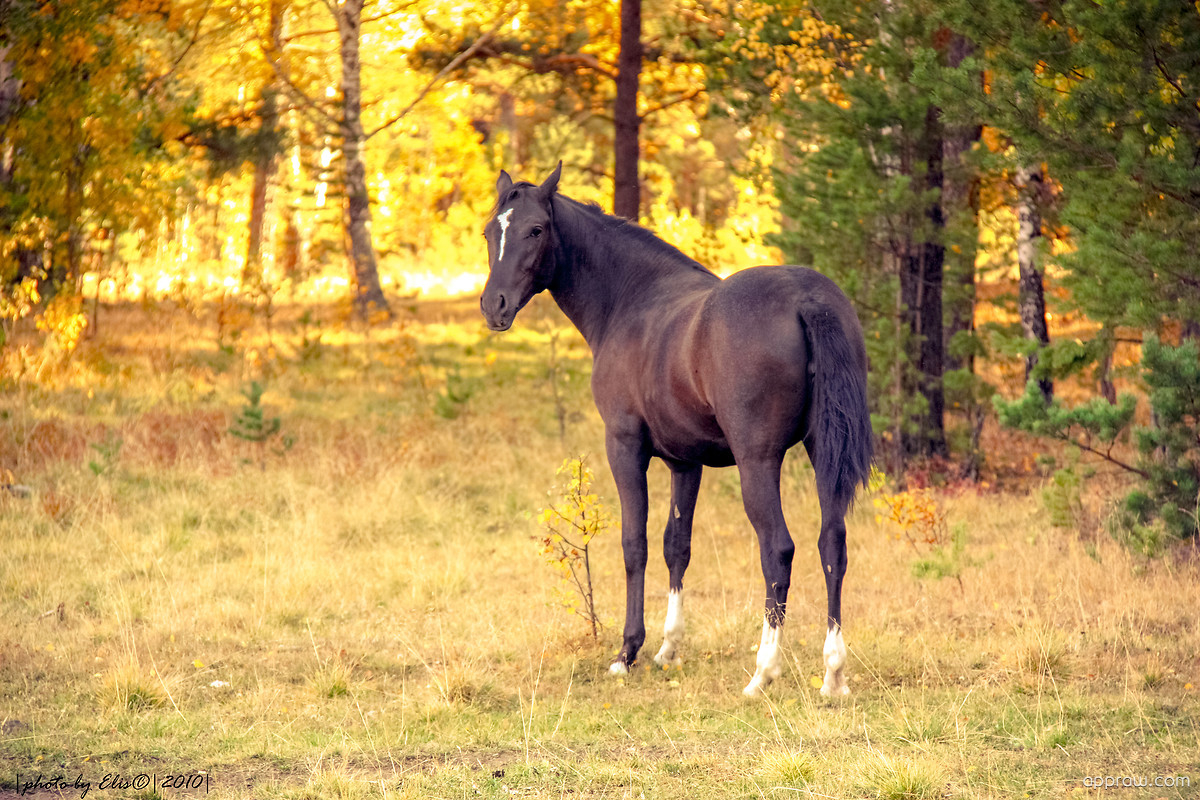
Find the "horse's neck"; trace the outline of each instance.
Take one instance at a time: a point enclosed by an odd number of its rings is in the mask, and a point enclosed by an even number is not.
[[[636,253],[625,257],[618,256],[587,233],[583,227],[592,224],[583,210],[568,203],[556,203],[556,241],[552,256],[556,262],[555,274],[549,288],[555,301],[583,336],[594,352],[609,329],[631,276],[626,274],[636,269]]]
[[[621,290],[591,259],[589,255],[576,250],[570,250],[569,258],[559,258],[554,279],[549,288],[551,294],[557,305],[580,332],[594,352],[609,327],[613,312],[618,304]]]
[[[632,304],[642,304],[670,286],[678,287],[683,280],[708,274],[688,266],[676,266],[671,262],[646,251],[644,245],[632,239],[605,238],[588,235],[586,227],[597,223],[573,201],[555,199],[556,239],[551,255],[557,262],[554,276],[549,288],[557,304],[580,332],[594,352],[615,322],[627,316]],[[628,232],[614,231],[613,237],[628,237]]]

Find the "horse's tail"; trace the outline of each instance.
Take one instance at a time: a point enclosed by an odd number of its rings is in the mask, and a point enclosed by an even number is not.
[[[845,325],[836,309],[824,303],[816,303],[802,310],[801,320],[806,330],[812,360],[811,405],[808,417],[808,430],[805,439],[818,481],[833,490],[833,498],[840,504],[850,506],[859,485],[867,486],[874,456],[873,436],[867,394],[865,358],[858,325]],[[855,334],[859,337],[858,348],[852,338]],[[847,303],[847,311],[852,317],[854,313]]]

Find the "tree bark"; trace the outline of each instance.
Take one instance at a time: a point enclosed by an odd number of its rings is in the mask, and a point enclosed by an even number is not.
[[[930,191],[932,199],[924,210],[926,226],[923,236],[914,230],[908,234],[911,238],[907,254],[901,260],[901,295],[907,311],[914,352],[909,353],[916,368],[914,389],[925,399],[925,409],[913,418],[912,431],[905,436],[903,448],[908,456],[943,456],[947,454],[944,423],[945,405],[943,383],[944,352],[943,297],[943,277],[945,254],[943,241],[945,224],[940,190],[943,184],[943,140],[939,108],[929,105],[915,155],[926,167],[925,180],[915,182],[914,188],[923,194]]]
[[[970,353],[957,354],[951,344],[957,335],[971,336],[974,332],[974,309],[976,300],[975,261],[977,251],[978,221],[975,194],[975,175],[966,162],[967,155],[981,136],[981,126],[973,122],[945,125],[943,141],[943,175],[942,204],[947,220],[947,227],[958,233],[949,238],[958,246],[946,255],[945,277],[946,291],[945,367],[947,371],[963,369],[974,374],[974,355]],[[954,33],[946,50],[946,63],[951,68],[958,68],[974,50],[974,44],[965,36]]]
[[[640,119],[637,106],[639,78],[643,59],[643,47],[641,39],[641,0],[620,0],[620,45],[614,109],[614,214],[638,221],[640,209],[639,151]]]
[[[360,48],[361,18],[364,0],[346,0],[335,7],[340,39],[340,49],[342,64],[342,116],[339,122],[339,133],[343,141],[344,188],[345,192],[344,218],[355,284],[355,310],[364,321],[371,319],[372,312],[383,312],[390,316],[390,308],[381,288],[370,227],[371,211],[362,152],[366,137],[361,117],[361,71]]]
[[[262,280],[261,262],[263,237],[269,189],[277,169],[280,147],[278,136],[279,123],[278,92],[273,77],[262,89],[260,100],[260,123],[255,150],[254,173],[249,216],[247,255],[243,271],[243,283]],[[285,4],[279,0],[269,0],[269,33],[272,44],[281,40]],[[273,50],[265,54],[276,61],[275,74],[279,71],[277,51]]]
[[[1019,288],[1018,301],[1022,330],[1025,337],[1035,342],[1036,349],[1025,358],[1025,379],[1029,381],[1038,362],[1040,352],[1049,342],[1045,305],[1043,278],[1037,247],[1037,239],[1042,236],[1040,205],[1043,194],[1043,178],[1040,166],[1023,165],[1016,170],[1018,228],[1016,245],[1019,270]],[[1047,403],[1053,396],[1053,385],[1048,376],[1038,379],[1038,385]]]
[[[15,76],[12,63],[9,57],[10,45],[2,45],[0,49],[0,194],[12,195],[20,191],[15,179],[16,149],[9,133],[14,125],[19,113],[21,80]],[[39,278],[42,268],[43,260],[41,251],[21,242],[14,249],[12,262],[0,264],[0,281],[16,284],[27,278]],[[0,210],[0,237],[9,238],[16,222],[15,204],[10,198],[6,198],[6,207]]]
[[[12,63],[9,58],[10,45],[0,45],[0,135],[7,133],[10,124],[16,116],[19,103],[20,79],[15,76]],[[14,145],[6,134],[0,141],[0,185],[7,189],[12,183],[15,151]]]

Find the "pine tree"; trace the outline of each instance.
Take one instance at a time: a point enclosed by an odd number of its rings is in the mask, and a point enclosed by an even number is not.
[[[1003,0],[985,6],[956,2],[948,12],[978,40],[991,43],[981,57],[991,79],[985,114],[1011,138],[1027,165],[1043,165],[1060,190],[1058,221],[1073,247],[1058,258],[1071,303],[1101,326],[1092,342],[1058,342],[1042,352],[1025,397],[1013,403],[997,403],[1003,423],[1046,436],[1071,441],[1129,470],[1141,485],[1127,499],[1115,522],[1127,532],[1145,531],[1153,523],[1179,537],[1196,535],[1200,458],[1194,443],[1200,440],[1200,351],[1194,341],[1200,332],[1200,182],[1200,15],[1188,5],[1158,0],[1128,0],[1116,3],[1063,2],[1030,4],[1025,0]],[[1143,330],[1141,377],[1148,388],[1152,425],[1134,429],[1139,457],[1134,465],[1113,456],[1113,441],[1130,424],[1136,403],[1131,396],[1116,397],[1109,375],[1118,328]],[[1070,410],[1034,389],[1037,381],[1088,362],[1096,364],[1099,396]]]
[[[945,80],[944,73],[967,71],[969,63],[931,4],[918,1],[868,3],[833,0],[811,4],[785,3],[764,12],[749,41],[727,45],[731,54],[722,74],[748,86],[756,80],[776,83],[785,144],[775,179],[787,228],[775,241],[796,263],[808,263],[834,278],[855,300],[867,334],[876,425],[895,468],[911,457],[945,454],[945,278],[948,219],[958,231],[964,217],[971,218],[970,193],[962,190],[965,147],[950,146],[956,207],[947,209],[944,198],[947,144],[946,107],[934,101],[931,87]],[[795,43],[792,57],[797,67],[788,80],[779,80],[771,70],[789,41]],[[974,127],[957,111],[953,112],[952,143],[961,142]],[[963,291],[957,290],[955,312],[962,319]],[[963,284],[961,262],[956,262],[955,282]]]
[[[1200,245],[1200,126],[1196,111],[1200,96],[1200,17],[1193,7],[1164,0],[1137,0],[1100,4],[1077,2],[1030,4],[1025,0],[1003,0],[985,5],[956,3],[946,12],[976,38],[991,44],[979,57],[991,76],[985,114],[1012,139],[1028,164],[1047,164],[1049,178],[1060,186],[1062,208],[1057,222],[1068,230],[1073,250],[1059,258],[1073,302],[1089,316],[1109,328],[1120,325],[1156,330],[1169,321],[1190,335],[1200,331],[1200,263],[1193,257]]]

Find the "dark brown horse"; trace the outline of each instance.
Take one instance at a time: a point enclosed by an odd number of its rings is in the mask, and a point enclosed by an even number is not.
[[[744,507],[758,537],[766,591],[765,616],[756,670],[744,692],[754,695],[781,673],[780,647],[794,548],[781,508],[780,474],[785,452],[803,441],[814,468],[822,518],[818,543],[827,588],[828,632],[824,646],[824,695],[848,694],[843,672],[847,654],[841,631],[841,587],[847,564],[844,516],[858,486],[867,480],[872,459],[872,436],[866,396],[866,356],[860,324],[848,299],[827,277],[795,266],[750,268],[723,280],[641,227],[556,193],[562,163],[540,186],[499,175],[497,204],[486,228],[490,270],[480,307],[491,330],[507,331],[520,309],[536,294],[546,289],[588,342],[595,360],[591,387],[606,430],[606,451],[619,494],[627,590],[624,641],[610,671],[626,673],[644,643],[644,574],[647,561],[647,469],[650,457],[659,457],[672,471],[672,497],[663,548],[670,575],[668,610],[658,664],[675,663],[683,631],[682,583],[690,558],[693,515],[703,467],[738,466]]]

